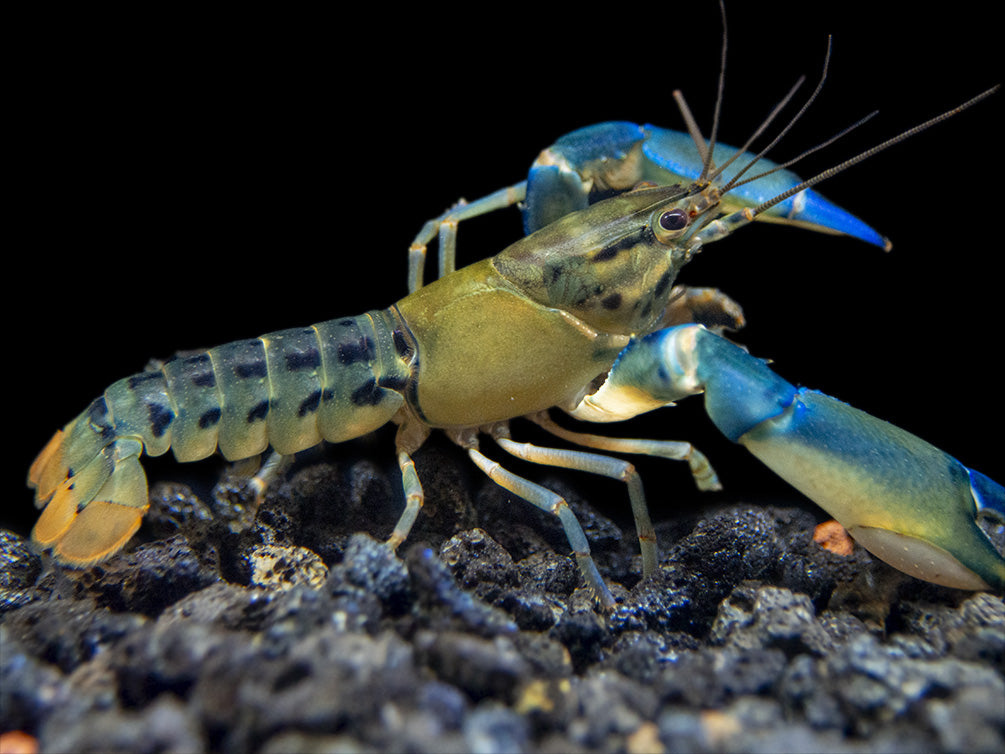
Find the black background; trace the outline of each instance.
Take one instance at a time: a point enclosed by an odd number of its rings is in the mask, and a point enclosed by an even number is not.
[[[35,514],[23,482],[29,462],[49,437],[114,380],[142,369],[147,359],[388,305],[405,294],[406,249],[423,222],[463,196],[472,199],[521,179],[538,151],[574,128],[614,118],[682,127],[670,93],[680,87],[706,131],[712,115],[722,31],[715,3],[685,7],[618,5],[552,17],[528,7],[495,8],[462,17],[361,8],[358,15],[236,15],[229,17],[64,17],[26,20],[8,115],[14,184],[6,280],[7,457],[1,522],[24,532]],[[760,225],[707,249],[681,276],[682,283],[719,286],[743,304],[750,326],[737,337],[791,381],[818,388],[915,432],[990,475],[1002,479],[1000,370],[1002,93],[976,108],[827,182],[820,190],[894,240],[892,254],[849,240]],[[729,3],[729,54],[721,139],[741,143],[800,73],[816,81],[829,33],[835,35],[831,71],[821,98],[774,156],[790,157],[878,107],[880,117],[798,169],[812,174],[1001,82],[998,26],[979,5],[940,6],[939,14],[916,10],[916,4],[836,3]],[[642,423],[611,431],[696,441],[712,456],[734,496],[795,496],[708,427],[697,400]],[[495,253],[520,234],[516,210],[460,227],[461,264]],[[657,514],[667,515],[663,492],[682,502],[696,497],[684,471],[660,461],[641,465]]]

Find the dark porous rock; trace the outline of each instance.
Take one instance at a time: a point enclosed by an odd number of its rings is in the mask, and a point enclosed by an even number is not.
[[[582,575],[573,559],[550,550],[545,550],[531,554],[517,562],[516,566],[521,584],[525,589],[543,593],[567,600],[576,588],[583,583]]]
[[[499,753],[525,751],[530,738],[530,729],[527,720],[510,709],[498,703],[486,703],[474,709],[463,724],[464,742],[470,751]]]
[[[174,536],[168,539],[143,545],[130,552],[122,553],[107,561],[77,575],[78,593],[92,597],[100,604],[116,611],[136,612],[155,617],[165,608],[183,597],[216,581],[219,577],[213,562],[201,558],[188,544],[183,536]]]
[[[38,645],[29,649],[15,635],[16,631],[6,624],[0,624],[0,724],[4,730],[36,731],[40,725],[70,699],[71,694],[65,677],[59,668],[40,658]]]
[[[270,589],[288,589],[300,584],[318,588],[324,583],[328,575],[328,569],[319,556],[304,547],[281,545],[261,545],[252,549],[249,558],[250,585]]]
[[[150,508],[144,518],[143,527],[152,535],[160,539],[167,538],[177,533],[183,534],[191,541],[198,541],[214,518],[214,511],[194,494],[190,487],[182,484],[166,482],[159,482],[152,485],[150,491]]]
[[[565,609],[563,602],[547,595],[528,591],[523,589],[511,589],[504,592],[496,597],[494,601],[495,605],[509,614],[521,630],[530,631],[545,631],[555,624]]]
[[[651,687],[662,675],[666,668],[680,657],[682,653],[697,650],[701,646],[700,642],[689,634],[682,632],[661,634],[651,631],[638,632],[631,631],[620,634],[608,649],[607,654],[598,667],[611,669],[626,677]]]
[[[483,530],[478,528],[458,533],[445,542],[440,549],[440,557],[451,569],[458,584],[466,589],[472,590],[482,599],[491,602],[519,583],[519,574],[509,553]]]
[[[115,709],[90,711],[86,717],[72,718],[57,715],[43,727],[39,738],[42,750],[57,752],[77,752],[81,754],[198,754],[209,750],[205,735],[199,720],[185,703],[170,695],[161,695],[139,711]]]
[[[270,489],[255,522],[260,543],[288,544],[305,548],[317,554],[329,568],[342,560],[346,543],[353,533],[366,532],[378,538],[386,538],[391,532],[403,508],[400,479],[391,479],[383,468],[367,459],[341,463],[312,463],[293,471],[288,481]]]
[[[473,701],[489,698],[503,699],[512,704],[514,691],[531,672],[531,666],[507,636],[497,636],[491,639],[484,639],[454,632],[437,632],[422,631],[415,637],[420,661],[426,666],[441,680],[465,691]]]
[[[270,601],[273,595],[263,590],[256,590],[224,582],[217,582],[201,590],[191,593],[168,608],[159,616],[159,621],[163,623],[170,621],[199,623],[209,625],[216,625],[224,628],[258,630],[261,626],[261,603]]]
[[[756,578],[773,566],[779,555],[779,544],[772,519],[764,511],[732,506],[698,521],[694,529],[671,548],[661,568],[653,577],[638,584],[624,604],[616,611],[615,618],[624,630],[644,628],[661,631],[686,631],[698,636],[706,635],[716,615],[719,601],[725,598],[744,580]]]
[[[238,633],[208,624],[170,618],[146,624],[122,639],[110,651],[106,661],[116,674],[123,704],[130,706],[139,706],[162,693],[168,692],[184,697],[206,672],[209,660],[213,655],[230,653],[242,644]]]
[[[726,508],[699,522],[692,532],[674,546],[667,558],[671,562],[684,566],[711,585],[717,585],[720,590],[727,585],[731,589],[742,580],[757,578],[777,560],[781,551],[773,519],[767,512],[742,506]]]
[[[888,623],[892,639],[903,642],[909,639],[922,643],[931,656],[939,657],[949,653],[956,657],[999,666],[1005,665],[1005,607],[1001,600],[984,593],[977,593],[957,604],[935,604],[925,601],[904,601],[897,603]]]
[[[237,752],[252,749],[257,743],[287,730],[296,729],[329,732],[352,730],[379,746],[384,735],[382,721],[388,705],[406,705],[422,685],[411,647],[393,634],[385,632],[373,637],[366,634],[344,634],[329,625],[298,642],[279,658],[258,658],[251,642],[235,645],[208,658],[209,666],[191,692],[192,701],[202,710],[211,740],[219,750]]]
[[[0,528],[0,615],[9,610],[23,606],[37,598],[34,587],[42,571],[41,558],[31,550],[26,540],[13,532]]]
[[[706,632],[709,617],[700,600],[695,601],[695,590],[701,587],[687,570],[670,565],[661,567],[652,577],[637,584],[627,599],[617,606],[611,618],[611,627],[618,631],[649,630],[660,632],[672,632],[687,631],[699,636]]]
[[[610,482],[618,500],[589,500],[557,472],[542,473],[574,509],[617,605],[604,612],[586,586],[559,520],[484,479],[455,447],[435,441],[415,455],[427,497],[409,539],[395,552],[386,542],[405,506],[396,463],[360,442],[301,458],[272,484],[258,510],[246,478],[228,478],[206,504],[192,490],[213,488],[211,482],[154,486],[151,513],[132,546],[99,566],[78,571],[57,567],[15,534],[0,538],[0,733],[17,730],[38,738],[43,751],[216,752],[223,754],[279,754],[287,752],[716,752],[999,752],[1005,750],[1005,605],[1000,594],[959,592],[909,579],[855,547],[850,555],[834,554],[812,541],[819,512],[796,507],[723,504],[657,523],[661,558],[654,574],[642,579],[637,534],[628,514],[620,525],[599,511],[624,510],[624,490]]]
[[[836,554],[816,543],[813,538],[820,517],[809,511],[797,508],[768,507],[764,513],[771,515],[780,545],[777,560],[766,574],[774,585],[809,595],[818,611],[825,609],[837,584],[851,580],[872,561],[864,549],[856,548],[852,556],[847,556]]]
[[[574,668],[579,672],[604,658],[606,654],[606,645],[614,639],[607,627],[604,617],[591,610],[580,610],[564,612],[556,624],[549,632],[550,636],[564,645],[571,656]]]
[[[662,698],[670,702],[702,707],[717,708],[732,699],[746,695],[760,695],[770,693],[779,681],[786,666],[786,658],[783,652],[777,649],[736,650],[731,649],[703,649],[681,652],[663,665],[662,671],[654,681],[655,687]]]
[[[515,632],[518,628],[506,613],[480,600],[474,595],[460,588],[454,580],[449,567],[438,558],[430,548],[417,545],[408,549],[405,559],[412,588],[417,595],[416,604],[417,610],[412,611],[417,625],[442,631],[449,630],[464,630],[486,637]]]
[[[355,534],[349,539],[340,564],[332,567],[326,588],[329,592],[335,589],[335,584],[345,584],[365,590],[383,603],[391,613],[398,614],[409,608],[413,599],[412,589],[408,570],[405,565],[387,545],[374,539],[366,534]]]
[[[740,586],[720,606],[720,610],[708,636],[712,643],[734,648],[751,649],[776,647],[791,655],[808,652],[822,653],[826,650],[829,636],[822,626],[816,622],[813,604],[807,595],[773,587]]]
[[[824,658],[813,660],[804,659],[786,673],[782,686],[782,694],[819,725],[854,730],[857,735],[869,736],[887,727],[915,726],[922,725],[933,734],[939,733],[935,724],[944,720],[938,716],[940,710],[960,703],[960,696],[978,690],[992,705],[982,705],[973,713],[987,732],[998,730],[999,736],[1005,721],[1005,686],[1000,669],[949,658],[933,659],[908,657],[894,645],[884,645],[870,635],[862,634]]]
[[[620,676],[612,676],[602,672],[589,672],[572,685],[572,691],[579,714],[569,722],[568,734],[573,741],[588,750],[609,751],[619,748],[619,744],[639,728],[646,720],[652,720],[659,707],[658,693],[650,687]]]
[[[109,649],[125,638],[134,635],[149,622],[143,615],[116,612],[97,606],[93,600],[54,599],[46,602],[35,602],[9,614],[3,624],[9,637],[16,641],[32,656],[57,667],[64,673],[69,673],[98,654]]]

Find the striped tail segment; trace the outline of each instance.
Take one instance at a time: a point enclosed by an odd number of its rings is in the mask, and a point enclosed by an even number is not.
[[[174,357],[157,370],[144,372],[115,382],[79,416],[55,434],[30,467],[28,485],[36,490],[36,506],[44,509],[31,535],[38,544],[51,549],[58,562],[82,568],[118,552],[137,530],[149,504],[146,478],[138,459],[142,452],[157,456],[171,449],[181,462],[200,460],[217,451],[232,461],[257,455],[270,446],[285,456],[326,441],[337,442],[360,436],[386,423],[401,408],[416,348],[393,308],[324,322],[304,328],[283,330],[252,339],[234,342],[200,353]]]

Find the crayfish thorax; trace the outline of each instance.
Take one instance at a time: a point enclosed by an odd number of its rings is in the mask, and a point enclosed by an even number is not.
[[[694,212],[694,188],[677,186],[641,189],[598,203],[585,210],[567,216],[522,239],[491,259],[497,272],[535,302],[566,312],[607,333],[631,334],[649,331],[661,316],[669,300],[672,285],[681,267],[690,259],[691,253],[680,239],[684,238]]]

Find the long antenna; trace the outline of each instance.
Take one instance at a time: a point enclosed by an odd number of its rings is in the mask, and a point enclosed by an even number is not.
[[[706,181],[711,170],[713,157],[720,117],[724,90],[726,62],[727,58],[728,32],[724,0],[719,0],[719,5],[723,31],[722,38],[719,77],[712,127],[708,146],[704,160],[703,169],[698,181],[700,183]]]
[[[739,178],[761,159],[789,132],[817,98],[822,89],[827,77],[832,48],[832,37],[828,35],[825,55],[820,77],[816,87],[805,103],[789,122],[769,144],[765,147],[721,189],[724,193],[735,185]]]
[[[759,205],[749,212],[754,216],[760,214],[782,201],[805,189],[813,186],[871,157],[876,154],[958,114],[990,96],[999,90],[1000,85],[996,85],[960,105],[933,118],[909,129],[841,163],[830,168]]]
[[[747,224],[772,207],[798,193],[817,184],[875,155],[880,152],[960,113],[992,95],[1000,89],[1000,85],[996,85],[956,107],[907,130],[794,186],[752,209],[746,208],[710,221],[698,228],[692,236],[696,250],[702,245],[719,239],[728,235],[740,227]]]

